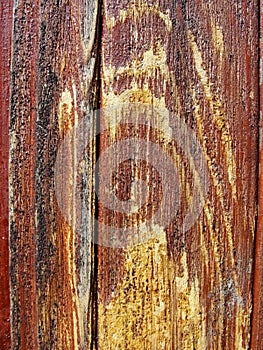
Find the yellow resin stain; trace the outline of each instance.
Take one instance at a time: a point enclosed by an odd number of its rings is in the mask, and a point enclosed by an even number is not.
[[[198,282],[196,278],[189,286],[189,278],[185,252],[182,256],[181,263],[183,270],[183,276],[176,277],[176,265],[168,258],[165,231],[159,231],[158,237],[135,247],[126,250],[125,271],[122,285],[119,286],[117,293],[107,306],[99,305],[99,317],[100,341],[104,349],[121,349],[126,348],[130,350],[145,349],[172,349],[173,340],[177,342],[177,348],[184,349],[193,349],[194,344],[202,349],[205,344],[205,326],[204,311],[200,306]],[[177,332],[182,335],[180,339],[173,339],[176,335],[172,333],[175,325],[173,319],[175,311],[177,315]],[[171,299],[169,291],[174,294],[175,304]]]
[[[250,336],[251,322],[252,306],[248,312],[245,312],[240,305],[238,305],[237,309],[236,320],[235,318],[236,324],[235,345],[236,349],[244,350],[248,350],[250,348],[246,345],[250,343]],[[248,330],[246,331],[248,332],[244,332],[244,329]]]
[[[181,276],[176,278],[176,294],[178,294],[178,313],[181,316],[180,329],[182,333],[181,347],[179,348],[186,349],[204,349],[206,346],[206,333],[205,312],[204,308],[200,304],[200,296],[199,283],[196,277],[193,282],[189,284],[190,279],[189,278],[187,262],[187,256],[186,252],[184,252],[181,259],[181,263],[183,271]]]
[[[113,80],[125,77],[132,77],[132,81],[131,86],[125,90],[120,94],[115,93],[111,87],[107,93],[103,93],[104,116],[107,126],[113,126],[118,124],[121,120],[125,120],[125,113],[129,115],[132,107],[131,104],[139,104],[139,108],[140,112],[144,111],[144,115],[153,118],[156,127],[162,131],[168,139],[171,139],[172,130],[169,125],[169,111],[166,106],[165,97],[166,85],[168,81],[173,80],[167,64],[167,58],[164,48],[158,43],[156,49],[151,48],[144,53],[141,60],[135,58],[128,66],[117,68],[103,64],[103,86],[112,87]],[[160,96],[157,98],[149,88],[148,78],[156,75],[163,83],[163,88],[159,92]],[[139,88],[139,82],[143,79],[145,80],[143,86]],[[136,121],[136,110],[131,117]],[[151,115],[151,107],[154,107],[154,115]],[[177,97],[176,99],[177,104],[179,104]]]
[[[129,116],[130,122],[138,123],[138,117],[139,113],[143,113],[146,120],[152,116],[154,120],[152,123],[157,129],[164,133],[167,138],[171,140],[172,131],[169,124],[169,112],[165,106],[165,102],[164,97],[160,98],[154,97],[149,89],[139,89],[136,83],[135,83],[132,89],[128,89],[118,96],[113,91],[104,96],[105,108],[103,111],[106,124],[109,127],[117,125],[122,121],[125,122],[125,115]],[[152,106],[155,109],[152,111]]]
[[[75,112],[76,106],[76,88],[75,84],[72,84],[72,88],[73,92],[66,88],[62,93],[59,102],[58,110],[58,114],[59,132],[61,137],[65,136],[67,132],[71,130],[74,124],[75,120],[77,120],[77,113]]]
[[[170,76],[168,67],[166,54],[164,48],[158,42],[155,51],[152,47],[144,53],[142,60],[135,58],[128,64],[130,65],[120,67],[117,69],[113,66],[104,66],[103,77],[103,81],[104,85],[110,87],[114,80],[123,75],[126,77],[133,77],[135,80],[142,77],[146,78],[153,77],[154,73],[159,72],[160,78],[164,80],[168,80]]]
[[[170,17],[169,10],[165,13],[161,11],[158,5],[151,5],[151,6],[139,0],[140,1],[131,1],[129,4],[128,8],[125,10],[120,10],[117,19],[113,16],[109,18],[107,15],[107,19],[106,24],[108,28],[112,30],[116,25],[118,23],[124,23],[126,19],[130,18],[133,22],[140,21],[141,18],[145,13],[150,14],[155,14],[159,16],[164,22],[167,30],[170,32],[172,28],[172,23]]]
[[[212,37],[212,41],[214,46],[218,53],[220,58],[220,62],[222,65],[222,61],[224,52],[224,37],[223,32],[220,26],[217,25],[213,19],[212,17],[211,19]]]

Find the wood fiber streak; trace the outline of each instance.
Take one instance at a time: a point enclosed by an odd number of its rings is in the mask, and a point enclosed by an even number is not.
[[[93,340],[92,321],[93,315],[92,290],[94,250],[91,240],[93,229],[93,222],[76,230],[68,223],[66,212],[71,217],[81,217],[82,212],[90,211],[93,202],[92,185],[92,171],[95,154],[94,142],[89,148],[90,162],[87,166],[87,185],[82,189],[87,201],[78,208],[71,188],[67,188],[64,184],[68,178],[72,179],[76,176],[74,166],[63,168],[63,162],[67,163],[69,158],[74,165],[78,139],[83,132],[93,134],[94,130],[80,130],[61,159],[57,156],[65,138],[85,115],[93,118],[93,109],[97,107],[98,84],[97,79],[97,39],[96,34],[98,5],[97,1],[20,1],[16,3],[13,40],[14,45],[12,75],[11,150],[10,182],[11,190],[10,210],[11,224],[10,240],[11,244],[12,343],[12,349],[91,349]],[[55,166],[59,162],[61,173],[55,178]],[[63,198],[63,205],[58,201],[59,197]]]
[[[257,202],[258,120],[259,101],[258,94],[258,2],[241,0],[235,1],[153,1],[149,0],[117,1],[104,0],[102,51],[101,128],[111,128],[110,133],[101,133],[100,148],[101,155],[111,145],[115,145],[122,140],[135,137],[155,143],[172,158],[177,169],[181,190],[180,201],[176,216],[172,222],[153,226],[148,219],[162,204],[162,195],[165,185],[170,187],[169,195],[176,202],[176,192],[172,183],[161,182],[160,177],[154,176],[148,161],[150,156],[137,146],[137,151],[146,163],[136,163],[131,159],[123,160],[124,151],[109,155],[108,167],[101,169],[101,179],[111,176],[117,199],[124,201],[131,198],[136,191],[133,183],[147,173],[147,185],[157,196],[149,195],[150,208],[135,220],[134,231],[140,240],[138,245],[130,235],[123,247],[98,247],[98,290],[99,294],[98,333],[98,345],[100,349],[249,349],[251,329],[253,250]],[[178,144],[177,139],[169,140],[168,136],[178,121],[196,134],[208,172],[209,192],[204,194],[204,187],[195,185],[200,180],[199,169],[194,167],[195,159],[187,157],[187,144]],[[99,207],[99,240],[103,241],[108,236],[119,240],[124,223],[130,224],[120,213],[106,212],[100,202]],[[204,200],[202,212],[185,233],[183,226],[184,218],[193,205],[198,190],[201,203],[203,192]],[[141,105],[151,118],[158,135],[153,138],[149,127],[139,126],[140,113],[131,107],[132,102]],[[116,127],[115,122],[130,123],[131,119],[135,126]],[[150,113],[153,107],[163,112],[157,117]],[[116,158],[120,160],[117,169],[111,169]],[[141,221],[145,222],[144,228],[137,229]],[[137,207],[143,206],[139,196]],[[150,235],[150,239],[144,239],[144,235]]]
[[[10,294],[9,271],[9,246],[8,241],[9,237],[8,230],[8,169],[9,145],[8,129],[9,121],[10,91],[10,73],[11,55],[12,33],[12,13],[13,5],[12,1],[6,2],[1,0],[0,5],[0,62],[0,104],[1,108],[0,129],[0,176],[1,180],[0,193],[1,202],[0,203],[0,349],[10,349],[11,344],[10,337]]]
[[[262,166],[263,162],[262,131],[263,99],[263,78],[262,80],[263,68],[262,64],[263,62],[263,20],[262,1],[260,1],[261,6],[260,19],[260,70],[259,84],[260,102],[260,123],[261,136],[259,142],[260,151],[259,158],[259,173],[258,196],[258,212],[257,227],[255,254],[254,283],[253,313],[252,334],[251,346],[251,350],[255,350],[263,348],[263,331],[262,327],[263,317],[263,177]]]

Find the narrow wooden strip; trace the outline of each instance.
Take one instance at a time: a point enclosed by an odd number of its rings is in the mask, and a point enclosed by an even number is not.
[[[7,2],[1,0],[0,5],[0,92],[0,104],[1,108],[0,125],[0,176],[1,180],[0,191],[0,268],[0,349],[10,349],[11,345],[10,330],[10,304],[9,261],[9,248],[8,239],[9,241],[8,226],[9,221],[8,217],[9,213],[8,204],[8,170],[9,148],[9,139],[8,135],[9,131],[9,118],[10,96],[10,74],[12,38],[13,0]]]
[[[93,342],[93,315],[92,292],[94,280],[94,247],[92,243],[93,227],[91,212],[94,199],[93,188],[93,168],[95,160],[94,124],[92,128],[93,111],[96,107],[98,91],[97,74],[97,21],[98,1],[87,2],[79,0],[60,3],[43,0],[40,16],[40,46],[38,62],[38,111],[36,135],[36,169],[37,265],[38,318],[39,334],[39,347],[54,349],[90,349]],[[86,138],[91,138],[86,157],[81,140]],[[80,197],[76,196],[76,191],[80,191]]]
[[[262,169],[263,163],[263,145],[262,132],[263,124],[262,126],[263,104],[263,41],[263,4],[260,0],[260,38],[260,71],[259,82],[260,104],[260,123],[259,127],[261,131],[259,142],[260,151],[259,160],[259,171],[258,194],[258,207],[257,230],[255,244],[254,278],[253,309],[252,335],[251,336],[251,350],[257,350],[263,348],[263,326],[262,328],[263,320],[263,173]]]
[[[37,66],[39,39],[39,15],[40,5],[39,1],[22,0],[16,2],[14,12],[13,50],[12,61],[11,102],[10,133],[10,186],[10,241],[11,259],[10,263],[12,310],[12,348],[24,350],[38,348],[38,341],[36,275],[36,258],[35,191],[35,166],[36,144],[35,129],[37,105]]]
[[[11,262],[12,326],[12,347],[16,349],[90,349],[94,341],[93,320],[93,290],[95,285],[93,231],[94,224],[92,214],[94,198],[93,170],[95,162],[96,141],[94,137],[95,128],[93,124],[94,112],[98,103],[98,57],[97,52],[98,2],[74,1],[66,2],[43,1],[35,2],[21,0],[16,3],[14,24],[12,82],[12,105],[10,125],[11,144],[10,161],[10,228]],[[90,143],[81,150],[82,144],[86,137],[90,138]],[[75,191],[80,191],[80,197]]]

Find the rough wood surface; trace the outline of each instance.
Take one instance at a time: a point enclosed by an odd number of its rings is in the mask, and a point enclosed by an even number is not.
[[[168,1],[116,1],[104,0],[102,56],[102,106],[105,110],[101,123],[103,129],[105,124],[112,129],[109,135],[101,135],[101,154],[111,144],[135,137],[157,143],[162,150],[173,157],[181,188],[181,196],[176,218],[168,225],[158,223],[154,226],[147,215],[162,206],[164,187],[170,188],[168,195],[176,197],[176,186],[153,175],[149,148],[146,152],[138,141],[137,151],[148,164],[142,164],[133,159],[124,159],[126,150],[119,149],[115,156],[119,159],[117,195],[120,201],[130,199],[137,191],[134,184],[146,171],[150,192],[157,193],[157,198],[148,197],[149,208],[134,219],[110,212],[105,226],[105,209],[101,210],[99,235],[111,235],[109,227],[116,226],[116,235],[120,237],[124,226],[135,220],[133,235],[141,235],[141,244],[136,245],[130,244],[125,249],[99,248],[99,310],[98,321],[99,349],[248,349],[250,342],[252,291],[253,248],[256,211],[258,116],[258,6],[256,1],[179,1],[175,3]],[[200,180],[202,169],[195,168],[189,157],[187,141],[183,144],[177,139],[167,139],[178,121],[196,133],[209,173],[209,191],[200,216],[188,231],[183,229],[183,220],[193,205],[197,190],[193,185]],[[154,131],[142,120],[142,110],[133,109],[131,103],[144,104]],[[112,155],[104,172],[110,176],[114,163]],[[119,129],[115,127],[116,120],[130,124]],[[199,201],[205,188],[200,186]],[[159,161],[159,171],[164,160],[164,155]],[[143,203],[140,196],[137,205],[141,207]],[[152,236],[150,240],[144,240],[143,235]],[[163,213],[169,208],[163,206]]]
[[[64,1],[55,3],[51,1],[30,1],[22,0],[16,2],[14,21],[12,79],[11,140],[11,164],[10,184],[11,228],[10,235],[11,257],[12,331],[13,349],[89,349],[92,341],[92,333],[90,289],[93,251],[90,238],[93,226],[85,227],[83,235],[73,231],[63,216],[58,204],[55,191],[54,170],[58,149],[65,136],[83,115],[96,106],[97,89],[99,85],[96,81],[95,68],[97,64],[96,30],[98,14],[98,5],[96,1]],[[69,189],[58,187],[57,191],[64,194],[64,206],[70,211],[74,206]],[[63,169],[62,176],[71,178],[73,169]],[[71,158],[75,148],[74,144],[66,155],[67,159]],[[58,182],[58,186],[64,185]]]
[[[9,211],[8,206],[8,166],[9,144],[8,132],[9,126],[10,87],[10,69],[11,55],[12,33],[12,15],[13,5],[12,1],[6,2],[4,0],[0,2],[0,104],[1,108],[0,125],[0,194],[0,349],[10,349],[10,299],[9,276],[9,248],[8,241],[9,237],[8,232],[8,215]]]
[[[11,349],[173,349],[260,349],[262,342],[260,325],[262,305],[261,216],[258,221],[254,294],[254,312],[252,317],[254,243],[256,226],[259,122],[258,69],[258,28],[259,5],[257,0],[170,1],[166,0],[60,0],[16,0],[14,4],[13,15],[10,117],[9,192],[11,304]],[[0,173],[6,183],[1,188],[1,221],[1,275],[7,276],[8,253],[7,238],[7,147],[8,87],[2,96]],[[2,32],[1,85],[8,86],[12,6],[1,3]],[[1,348],[8,348],[10,340],[9,328],[8,277],[1,284]]]

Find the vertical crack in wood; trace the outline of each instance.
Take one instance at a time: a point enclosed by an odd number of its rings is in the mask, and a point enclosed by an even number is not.
[[[91,349],[99,350],[98,343],[98,284],[98,243],[99,230],[97,218],[98,218],[98,199],[97,195],[99,186],[97,173],[95,174],[94,183],[94,189],[98,189],[94,191],[94,201],[95,205],[94,212],[94,217],[95,217],[93,229],[93,244],[94,253],[92,270],[91,285],[91,293],[92,327],[92,338],[90,346]],[[102,26],[103,4],[103,0],[98,0],[98,9],[96,31],[96,76],[95,83],[97,87],[97,99],[95,105],[94,103],[96,121],[95,126],[96,131],[95,132],[96,136],[95,141],[95,163],[97,163],[99,157],[100,147],[100,119],[101,97],[101,61],[102,39]]]

